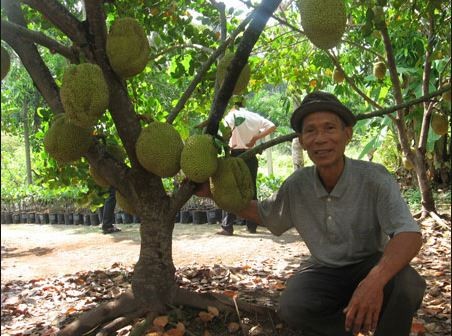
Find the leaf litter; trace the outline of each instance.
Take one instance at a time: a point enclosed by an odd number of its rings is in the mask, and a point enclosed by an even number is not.
[[[116,297],[129,288],[134,266],[115,263],[109,269],[80,272],[58,277],[40,278],[27,281],[19,280],[11,281],[2,285],[1,294],[1,334],[7,336],[46,336],[54,335],[65,325],[77,318],[80,314]],[[297,269],[285,260],[263,257],[257,260],[230,266],[221,264],[207,265],[195,264],[179,267],[176,272],[178,286],[197,292],[217,292],[256,304],[275,309],[280,292],[284,289],[286,281]],[[411,336],[442,336],[451,334],[451,245],[450,216],[446,215],[449,229],[437,226],[433,220],[426,219],[422,223],[424,242],[421,252],[412,262],[413,267],[426,279],[427,287],[423,302],[413,322]],[[214,335],[283,335],[288,336],[301,335],[291,330],[278,321],[274,321],[267,316],[254,315],[243,312],[236,314],[220,312],[213,306],[204,311],[187,307],[171,307],[167,316],[158,317],[146,335],[156,336],[169,335],[199,335],[203,336]],[[133,326],[121,328],[117,333],[118,336],[128,336]],[[142,323],[144,319],[137,319],[134,324]]]

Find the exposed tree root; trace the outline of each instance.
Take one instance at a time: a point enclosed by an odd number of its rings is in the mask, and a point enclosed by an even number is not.
[[[144,315],[145,313],[145,309],[141,310],[139,309],[134,312],[129,314],[126,316],[122,316],[117,318],[111,322],[103,326],[96,334],[96,336],[107,336],[112,334],[116,331],[130,324],[135,319]]]
[[[438,225],[444,229],[449,230],[450,228],[447,224],[436,212],[432,211],[430,211],[429,214],[435,221]]]
[[[425,213],[422,211],[423,210],[419,211],[414,214],[413,213],[413,218],[418,219],[416,220],[420,220],[421,216]]]
[[[105,323],[112,326],[118,324],[121,320],[116,318],[124,317],[127,318],[138,315],[139,313],[144,314],[144,310],[140,307],[138,303],[134,298],[132,292],[126,292],[113,301],[100,305],[92,310],[85,313],[76,320],[72,322],[64,328],[57,334],[60,336],[82,335]]]
[[[130,332],[129,336],[140,336],[144,335],[147,329],[152,325],[152,321],[153,321],[157,314],[154,312],[149,312],[146,316],[145,320],[135,326]]]
[[[250,313],[266,314],[275,315],[275,311],[270,308],[235,299],[236,304],[235,304],[233,299],[225,295],[216,293],[195,293],[182,288],[178,288],[173,304],[178,305],[183,305],[201,309],[205,309],[209,306],[213,306],[222,311],[227,311],[232,312],[236,311],[236,305],[237,303],[237,309]]]
[[[446,229],[450,229],[446,222],[439,216],[437,212],[434,211],[422,210],[413,215],[413,219],[414,218],[419,222],[421,222],[429,217],[431,217],[441,228]]]
[[[98,306],[92,310],[85,313],[62,329],[58,334],[60,336],[88,335],[103,336],[107,336],[112,334],[116,331],[132,323],[134,319],[141,317],[146,315],[146,319],[132,330],[134,335],[141,335],[147,328],[151,326],[154,318],[158,315],[155,309],[146,308],[135,298],[130,290],[112,301]],[[179,305],[188,306],[201,309],[206,309],[210,306],[215,307],[222,311],[239,313],[239,311],[243,311],[255,314],[262,314],[273,317],[275,316],[275,312],[269,308],[231,298],[225,295],[216,293],[197,293],[177,287],[175,296],[172,305]]]

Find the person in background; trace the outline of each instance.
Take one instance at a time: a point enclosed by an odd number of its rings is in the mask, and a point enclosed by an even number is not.
[[[229,140],[229,146],[231,149],[231,156],[235,157],[254,147],[257,141],[274,132],[276,128],[275,124],[258,114],[250,111],[244,108],[242,95],[234,98],[234,103],[233,107],[224,118],[224,123],[233,131]],[[257,201],[257,184],[256,186],[258,167],[258,158],[254,155],[245,160],[245,162],[249,169],[252,177],[254,188],[254,194],[253,199]],[[234,213],[227,213],[223,219],[221,225],[221,230],[217,234],[230,236],[233,235],[233,224],[237,217]],[[246,219],[247,230],[251,233],[256,233],[257,223]]]
[[[109,187],[109,195],[104,204],[103,211],[102,222],[101,227],[104,234],[116,233],[122,230],[114,225],[115,221],[115,214],[114,212],[116,204],[116,194],[115,196],[116,191],[114,187]]]
[[[302,262],[298,272],[289,279],[279,299],[279,315],[290,327],[302,331],[303,335],[348,336],[374,331],[374,336],[409,336],[413,317],[421,304],[426,286],[425,281],[409,264],[418,253],[422,244],[422,237],[419,226],[413,218],[394,178],[382,165],[371,162],[351,159],[345,156],[345,149],[351,140],[356,119],[353,113],[332,94],[316,91],[305,96],[300,106],[293,112],[290,122],[300,141],[314,165],[298,169],[289,176],[273,196],[260,202],[253,200],[238,215],[264,226],[277,236],[292,228],[296,229],[310,251],[310,258]],[[211,197],[208,183],[198,186],[197,196]]]

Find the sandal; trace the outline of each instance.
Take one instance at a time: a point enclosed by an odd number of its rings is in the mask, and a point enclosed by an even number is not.
[[[110,227],[102,230],[103,232],[103,234],[107,234],[119,232],[122,230],[114,226],[112,227]]]

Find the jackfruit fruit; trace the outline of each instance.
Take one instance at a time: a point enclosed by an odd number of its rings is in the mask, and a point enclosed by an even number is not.
[[[180,169],[180,158],[183,147],[183,143],[179,134],[172,125],[160,122],[153,122],[142,129],[135,147],[137,157],[141,165],[148,171],[160,177],[170,177],[175,175]]]
[[[3,80],[9,71],[10,67],[10,56],[7,50],[3,47],[1,47],[1,80]]]
[[[373,73],[376,78],[380,80],[381,80],[385,77],[387,68],[384,62],[375,62],[373,66]]]
[[[250,80],[251,72],[249,64],[246,64],[242,70],[236,83],[233,92],[234,95],[238,95],[242,94],[245,90]],[[231,62],[234,57],[234,53],[230,52],[226,52],[224,56],[220,60],[217,67],[217,79],[219,84],[222,85],[227,72],[227,69]]]
[[[130,203],[120,192],[116,191],[115,195],[118,206],[125,212],[129,214],[136,215],[136,211],[135,209]]]
[[[220,158],[218,161],[218,167],[216,172],[210,179],[210,187],[213,199],[219,207],[227,211],[235,213],[239,212],[247,206],[251,200],[254,194],[254,188],[250,171],[243,159],[236,157],[229,157],[227,158]]]
[[[345,5],[343,0],[298,0],[298,7],[300,12],[301,22],[304,32],[310,41],[316,46],[321,49],[329,49],[338,45],[345,30],[346,24],[346,14]]]
[[[449,90],[443,93],[442,96],[443,100],[450,102],[451,100],[451,95],[452,91],[450,88]]]
[[[342,83],[344,81],[345,77],[343,71],[337,68],[335,68],[333,72],[333,80],[338,83]]]
[[[122,78],[128,78],[136,75],[143,71],[149,59],[150,48],[146,33],[137,20],[129,17],[121,18],[114,21],[107,36],[106,51],[109,61],[114,71]]]
[[[109,95],[108,86],[103,75],[102,71],[98,65],[89,63],[85,63],[77,65],[71,65],[65,70],[60,91],[61,102],[67,115],[73,123],[81,127],[91,127],[95,125],[108,106],[109,100]]]
[[[449,101],[450,103],[451,99],[451,91],[449,91],[451,90],[447,91],[442,94],[442,98],[446,101]]]
[[[191,180],[198,183],[202,183],[208,180],[215,172],[218,166],[218,161],[217,156],[218,152],[214,144],[212,135],[204,134],[202,135],[194,135],[189,137],[186,141],[181,154],[181,161],[180,163],[183,173]]]
[[[375,6],[372,10],[374,14],[374,18],[373,19],[375,23],[376,28],[381,29],[383,26],[384,28],[385,20],[385,16],[384,11],[382,6]]]
[[[446,114],[436,112],[432,114],[431,125],[433,131],[437,134],[442,136],[443,135],[447,134],[448,128],[448,118]]]
[[[55,118],[51,126],[45,135],[44,140],[44,147],[51,157],[52,157],[60,163],[68,163],[79,159],[86,153],[93,142],[92,139],[90,130],[85,128],[80,127],[74,124],[64,113]]]
[[[107,180],[104,179],[101,175],[97,173],[96,169],[90,165],[89,168],[89,173],[93,179],[95,183],[101,187],[105,188],[109,186],[110,185]]]
[[[412,170],[414,167],[413,163],[407,158],[405,157],[403,157],[402,162],[403,165],[406,170]]]

